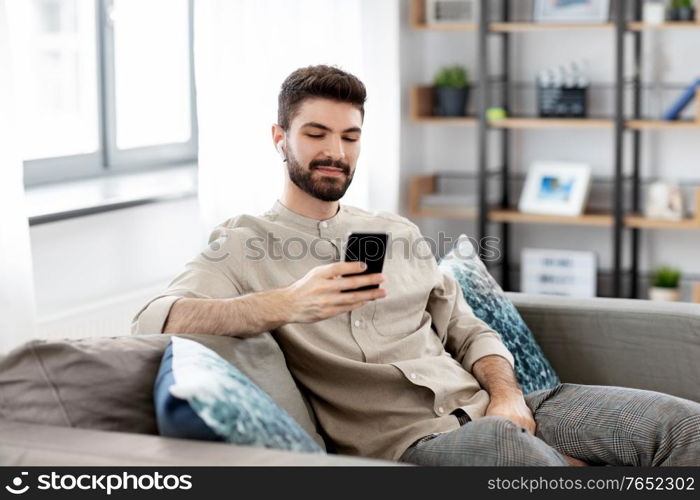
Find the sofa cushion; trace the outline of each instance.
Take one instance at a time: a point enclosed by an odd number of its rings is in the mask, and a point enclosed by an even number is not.
[[[504,343],[514,357],[516,375],[523,392],[526,394],[537,390],[551,388],[559,383],[558,377],[514,305],[506,296],[501,288],[485,267],[478,254],[466,235],[461,235],[453,248],[440,262],[439,266],[442,271],[451,274],[459,283],[465,298],[477,317],[485,322],[502,337]]]
[[[323,452],[320,448],[298,424],[262,390],[236,368],[210,349],[189,339],[173,337],[170,344],[165,350],[154,387],[154,400],[159,433],[164,436],[189,439],[222,440],[235,444],[304,452]]]
[[[153,403],[153,386],[163,353],[170,340],[171,335],[153,334],[107,338],[98,337],[75,340],[36,340],[21,346],[0,359],[0,418],[14,421],[50,425],[129,432],[156,434],[157,428]],[[266,392],[281,406],[322,446],[323,441],[317,433],[307,406],[287,367],[281,350],[268,332],[247,339],[196,334],[182,336],[205,345],[236,366]]]

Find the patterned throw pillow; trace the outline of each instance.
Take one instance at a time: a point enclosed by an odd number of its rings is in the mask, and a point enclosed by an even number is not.
[[[560,382],[558,377],[514,305],[506,296],[500,286],[488,272],[466,235],[461,235],[452,250],[440,261],[439,266],[443,272],[451,274],[459,284],[467,302],[477,317],[485,322],[495,331],[500,334],[504,343],[515,359],[515,372],[524,394],[538,390],[552,388]]]
[[[210,349],[195,341],[173,336],[170,344],[164,352],[154,389],[154,398],[159,434],[171,437],[225,441],[236,444],[303,452],[325,453],[318,445],[294,420],[291,416],[241,372]]]

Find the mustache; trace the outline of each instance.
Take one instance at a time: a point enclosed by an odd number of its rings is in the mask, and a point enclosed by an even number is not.
[[[319,167],[332,167],[340,169],[347,175],[350,171],[349,165],[341,161],[335,161],[331,159],[326,159],[322,160],[315,160],[309,163],[309,167],[313,169]]]

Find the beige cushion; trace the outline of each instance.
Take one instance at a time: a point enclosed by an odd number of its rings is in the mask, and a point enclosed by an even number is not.
[[[20,422],[126,432],[157,434],[152,391],[163,352],[171,335],[155,334],[109,338],[88,338],[77,340],[33,341],[0,358],[0,418]],[[323,447],[323,441],[316,431],[309,409],[286,366],[283,354],[268,332],[252,338],[241,339],[211,335],[179,335],[199,342],[215,351],[247,375],[282,407]]]

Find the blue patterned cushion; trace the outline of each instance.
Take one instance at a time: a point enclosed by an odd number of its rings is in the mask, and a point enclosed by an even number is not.
[[[163,356],[154,389],[154,398],[159,434],[171,437],[228,441],[236,444],[295,451],[324,453],[317,443],[295,422],[291,416],[241,372],[213,351],[197,342],[173,336]]]
[[[442,271],[451,274],[460,285],[465,299],[477,317],[485,322],[495,331],[500,334],[504,343],[515,359],[515,372],[524,394],[538,390],[551,388],[559,384],[559,379],[532,334],[515,307],[492,276],[488,272],[471,243],[465,235],[461,235],[454,247],[441,261],[439,266]]]

